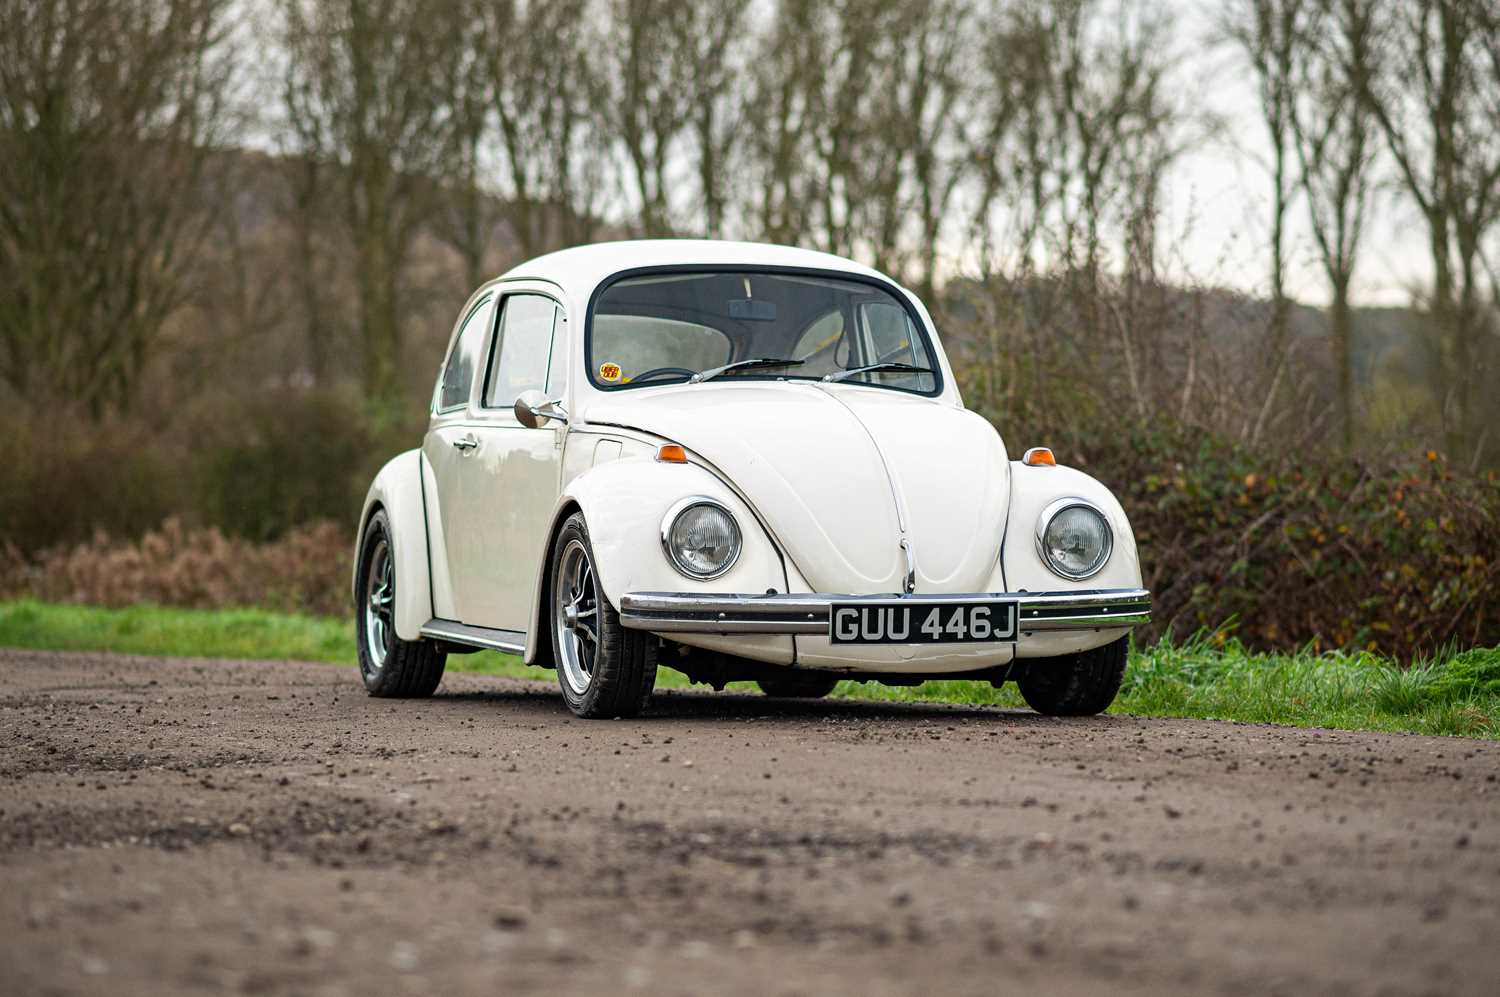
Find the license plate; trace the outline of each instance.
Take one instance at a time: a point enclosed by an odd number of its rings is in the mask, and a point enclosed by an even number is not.
[[[1013,601],[961,602],[926,603],[900,600],[888,602],[833,603],[830,614],[829,639],[834,644],[927,644],[993,642],[1007,642],[1016,640],[1017,604]]]

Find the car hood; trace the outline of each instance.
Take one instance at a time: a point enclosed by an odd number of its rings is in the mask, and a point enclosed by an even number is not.
[[[592,402],[582,414],[585,421],[639,429],[678,442],[703,458],[745,495],[814,591],[865,594],[901,592],[907,564],[900,544],[905,538],[914,556],[917,593],[981,591],[995,571],[1007,517],[1009,466],[1001,439],[985,420],[965,410],[894,390],[790,381],[706,384],[624,393]]]

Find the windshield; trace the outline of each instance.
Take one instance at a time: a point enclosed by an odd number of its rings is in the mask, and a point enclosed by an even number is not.
[[[646,275],[618,280],[598,295],[591,318],[587,364],[592,383],[606,390],[685,382],[696,374],[749,360],[800,361],[781,365],[752,365],[710,375],[720,379],[815,379],[874,364],[907,365],[921,370],[873,370],[852,375],[845,381],[935,395],[938,387],[936,364],[924,332],[904,303],[878,285],[857,280],[791,273],[722,271]]]

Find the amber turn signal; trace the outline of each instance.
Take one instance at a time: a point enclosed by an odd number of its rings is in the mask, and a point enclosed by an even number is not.
[[[1056,466],[1056,459],[1049,447],[1034,447],[1027,450],[1023,455],[1022,462],[1029,466]]]
[[[682,446],[674,444],[669,444],[659,447],[656,457],[659,462],[677,463],[687,463],[687,456],[685,450]]]

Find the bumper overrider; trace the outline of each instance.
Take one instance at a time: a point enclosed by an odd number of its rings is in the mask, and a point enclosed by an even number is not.
[[[1060,592],[977,593],[926,595],[743,594],[709,593],[637,592],[623,594],[619,613],[622,626],[659,633],[828,635],[832,606],[909,604],[915,607],[988,601],[1015,601],[1017,608],[1017,638],[1023,639],[1032,633],[1129,628],[1149,623],[1151,599],[1146,589],[1107,589]]]

